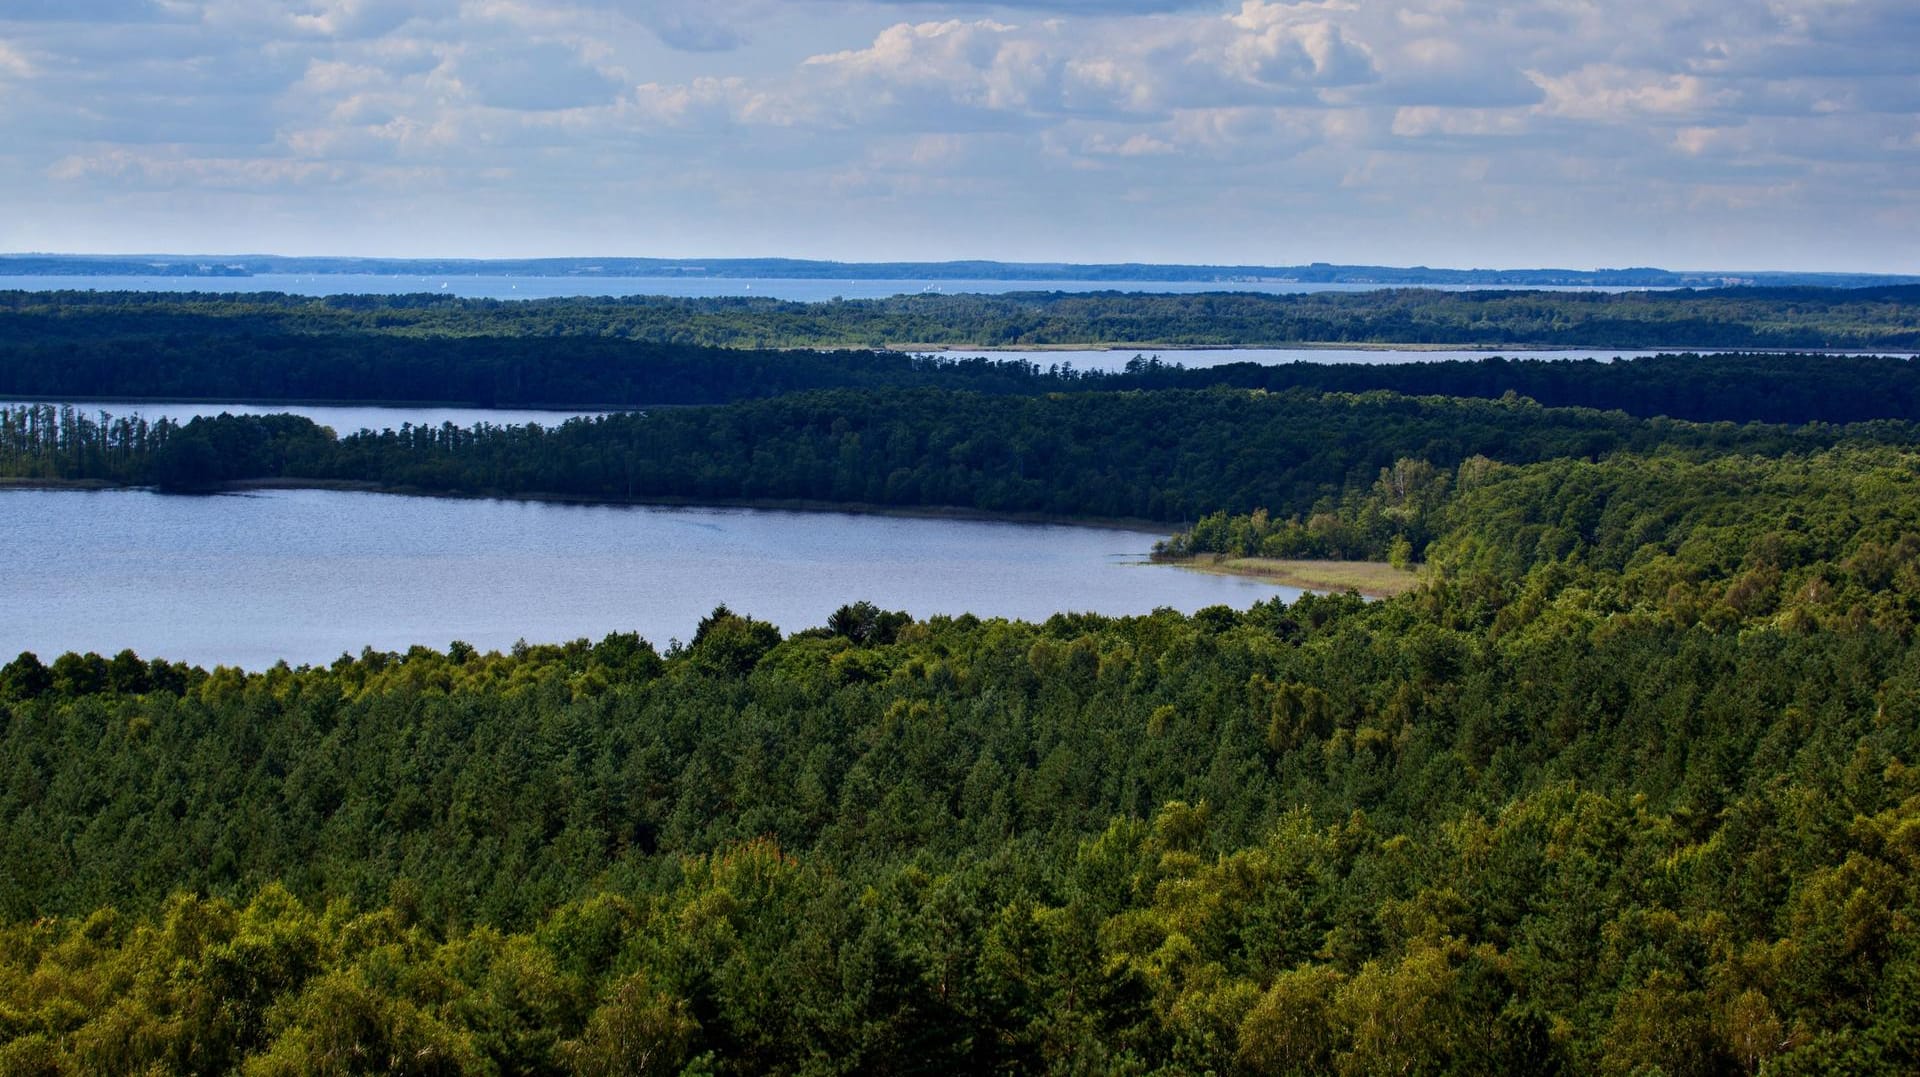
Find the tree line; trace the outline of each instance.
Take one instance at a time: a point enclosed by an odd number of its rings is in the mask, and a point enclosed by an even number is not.
[[[596,499],[787,500],[1185,522],[1211,511],[1307,513],[1373,481],[1378,470],[1409,454],[1449,469],[1476,455],[1513,463],[1659,449],[1697,454],[1806,452],[1842,442],[1879,443],[1912,440],[1910,423],[1836,425],[1698,424],[1579,409],[1543,408],[1530,401],[1216,389],[1016,396],[933,390],[815,392],[726,405],[572,419],[557,426],[414,427],[339,436],[294,416],[217,416],[148,427],[41,407],[0,409],[0,475],[44,479],[96,479],[182,490],[207,489],[238,480],[344,481],[431,492]]]
[[[1171,561],[1206,554],[1244,557],[1421,561],[1440,575],[1532,579],[1542,595],[1567,587],[1603,589],[1611,601],[1648,605],[1690,624],[1703,620],[1724,627],[1758,615],[1804,627],[1872,622],[1907,633],[1920,621],[1920,459],[1911,446],[1845,446],[1773,457],[1734,454],[1693,459],[1670,453],[1620,453],[1594,460],[1552,459],[1514,467],[1477,455],[1450,469],[1407,457],[1310,514],[1212,513],[1155,546],[1155,557]]]
[[[101,332],[305,334],[332,332],[443,336],[588,336],[658,343],[757,348],[946,346],[1013,347],[1136,345],[1199,347],[1270,347],[1309,343],[1343,343],[1650,348],[1920,348],[1920,329],[1912,313],[1920,284],[1868,288],[1739,288],[1634,292],[1458,291],[1406,288],[1304,294],[1069,292],[898,295],[890,298],[795,302],[759,297],[590,297],[509,301],[436,295],[303,297],[269,293],[205,294],[90,292],[0,292],[0,315],[18,337],[74,340]]]
[[[1093,371],[1020,359],[905,353],[866,346],[885,341],[834,338],[827,330],[845,317],[837,305],[782,304],[771,300],[690,300],[715,305],[711,316],[748,326],[785,318],[808,326],[804,347],[772,347],[771,337],[697,332],[699,319],[666,300],[566,300],[523,303],[429,297],[202,297],[0,292],[0,395],[60,400],[94,398],[401,403],[618,408],[732,402],[815,389],[940,388],[1010,394],[1227,387],[1499,398],[1512,392],[1551,406],[1578,406],[1704,421],[1849,422],[1880,418],[1920,419],[1920,365],[1911,357],[1762,354],[1672,354],[1607,362],[1501,358],[1389,364],[1296,362],[1187,368],[1144,354],[1117,371]],[[1103,300],[1129,318],[1151,322],[1160,297],[1126,296]],[[1813,302],[1784,313],[1736,309],[1714,317],[1765,317],[1772,326],[1826,310]],[[974,299],[1016,304],[1022,297],[933,297],[963,307]],[[1888,322],[1911,325],[1910,305],[1892,304]],[[1047,315],[1069,321],[1094,315],[1078,308]],[[1737,347],[1793,343],[1755,338],[1731,342]],[[669,335],[648,330],[653,318],[674,327]],[[1190,315],[1216,325],[1215,312],[1204,307]],[[929,340],[965,344],[944,329]]]

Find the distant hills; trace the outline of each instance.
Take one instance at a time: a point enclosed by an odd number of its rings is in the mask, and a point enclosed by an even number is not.
[[[1289,266],[1249,266],[1130,263],[1093,264],[974,261],[853,263],[794,259],[543,258],[539,259],[399,259],[246,255],[106,255],[0,254],[0,276],[159,276],[244,277],[268,274],[342,274],[471,276],[817,279],[953,281],[957,280],[1030,281],[1289,283],[1409,286],[1670,288],[1674,287],[1787,286],[1862,287],[1920,283],[1920,276],[1858,273],[1676,271],[1650,267],[1584,270],[1556,268],[1508,269],[1460,269],[1315,263]]]

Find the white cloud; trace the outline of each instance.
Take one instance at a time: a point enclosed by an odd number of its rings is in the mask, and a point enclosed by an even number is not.
[[[659,126],[708,128],[739,123],[790,127],[799,119],[780,96],[758,91],[742,78],[703,78],[679,85],[642,84],[635,89],[623,108],[624,114],[643,127]]]
[[[1667,243],[1697,226],[1688,213],[1736,215],[1764,202],[1785,235],[1798,218],[1810,243],[1849,238],[1875,251],[1920,248],[1909,179],[1920,134],[1920,82],[1911,73],[1920,7],[1909,0],[1510,0],[1318,0],[1018,0],[964,4],[919,0],[308,0],[16,0],[0,18],[0,137],[15,168],[0,178],[0,197],[30,213],[58,202],[53,190],[85,191],[87,214],[111,215],[114,198],[183,190],[242,191],[263,206],[284,186],[287,219],[302,219],[320,191],[377,192],[425,176],[449,193],[553,207],[593,237],[596,206],[734,228],[765,247],[863,234],[861,213],[892,213],[893,235],[981,241],[983,220],[1019,221],[1002,239],[1099,234],[1099,205],[1129,205],[1123,226],[1178,243],[1252,244],[1264,227],[1329,237],[1415,243],[1487,236],[1518,220],[1517,236]],[[1446,261],[1423,249],[1406,260]]]
[[[1576,119],[1618,122],[1643,118],[1655,120],[1674,120],[1703,117],[1732,103],[1737,95],[1732,89],[1692,75],[1628,69],[1608,64],[1594,64],[1558,76],[1535,72],[1529,73],[1547,94],[1541,110],[1547,113]]]
[[[1227,20],[1238,32],[1224,48],[1228,68],[1242,78],[1255,83],[1286,85],[1344,86],[1374,81],[1378,77],[1369,48],[1350,39],[1342,25],[1322,16],[1321,5],[1272,3],[1261,0],[1247,0],[1241,11]]]
[[[984,110],[1022,110],[1053,107],[1053,95],[1047,93],[1056,67],[1043,41],[1020,34],[1017,27],[988,20],[898,24],[883,31],[868,47],[809,57],[803,67],[816,87],[838,92],[841,116],[907,105],[933,109],[945,105]]]

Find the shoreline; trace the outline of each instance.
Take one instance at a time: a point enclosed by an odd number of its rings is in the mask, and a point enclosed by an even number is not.
[[[255,479],[227,483],[215,492],[242,493],[254,490],[313,489],[469,500],[519,501],[590,506],[618,506],[680,508],[722,508],[1004,523],[1040,526],[1065,526],[1129,532],[1165,537],[1179,526],[1137,518],[1079,517],[1059,514],[998,512],[955,506],[893,506],[868,503],[774,498],[696,498],[659,495],[613,498],[534,491],[516,493],[450,491],[432,490],[360,480]]]
[[[6,398],[8,402],[31,405],[75,406],[84,404],[234,406],[266,408],[279,407],[388,408],[399,410],[432,409],[513,412],[550,412],[563,417],[593,416],[663,408],[707,406],[666,404],[581,405],[577,406],[554,404],[524,405],[492,405],[458,401],[410,400],[300,399],[215,397],[203,398],[170,396],[156,397],[66,395],[54,397],[14,394]]]
[[[1164,539],[1180,525],[1136,518],[1082,517],[1043,513],[1008,513],[952,506],[891,506],[866,503],[767,498],[694,498],[659,496],[608,498],[535,491],[520,493],[448,491],[380,483],[368,480],[263,478],[231,481],[205,491],[179,492],[173,496],[215,496],[274,490],[312,490],[468,500],[489,500],[589,506],[750,509],[760,511],[821,513],[1085,528],[1136,533]],[[159,491],[150,485],[124,484],[98,479],[0,478],[0,490],[69,490],[92,491],[133,490]]]
[[[1626,352],[1674,355],[1719,353],[1727,354],[1835,356],[1869,355],[1920,356],[1920,349],[1824,348],[1653,345],[1649,346],[1602,344],[1593,345],[1551,344],[1418,343],[1317,341],[1267,344],[1182,344],[1111,342],[982,346],[966,345],[885,344],[879,350],[938,355],[956,353],[985,355],[1042,352],[1129,352],[1302,351],[1353,351],[1395,353],[1476,352],[1486,357],[1509,357],[1514,353]]]
[[[69,479],[14,477],[0,477],[0,490],[18,489],[25,490],[74,490],[97,491],[141,488],[125,485],[102,479]]]
[[[1625,351],[1649,350],[1608,345],[1585,346],[1573,345],[1509,345],[1491,346],[1479,344],[1364,342],[1293,342],[1258,344],[1179,344],[1124,342],[1093,342],[1020,345],[976,345],[962,344],[930,345],[909,343],[884,345],[884,350],[926,354],[940,354],[957,352],[991,354],[1000,353],[1093,351],[1110,352],[1141,351],[1188,352],[1237,351],[1335,351],[1424,352],[1473,351],[1496,355],[1509,351],[1601,351],[1610,348]],[[1676,353],[1699,349],[1675,348]]]
[[[1230,558],[1217,554],[1200,554],[1184,558],[1158,559],[1155,563],[1203,573],[1257,579],[1310,591],[1336,593],[1352,590],[1370,598],[1380,599],[1395,597],[1413,590],[1421,581],[1421,573],[1393,568],[1384,562],[1322,561],[1296,559]]]

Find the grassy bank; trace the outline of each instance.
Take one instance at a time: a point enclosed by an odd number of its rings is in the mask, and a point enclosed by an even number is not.
[[[1318,591],[1342,592],[1350,589],[1371,597],[1390,597],[1410,591],[1420,580],[1418,572],[1399,569],[1383,562],[1296,560],[1250,557],[1226,557],[1214,554],[1206,554],[1163,562],[1194,570],[1216,574],[1255,577],[1279,584]]]

